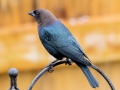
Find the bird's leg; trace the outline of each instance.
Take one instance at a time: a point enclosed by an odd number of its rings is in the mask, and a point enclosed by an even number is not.
[[[53,63],[57,62],[58,60],[58,59],[51,62],[51,63],[46,66],[51,68],[47,71],[50,73],[52,73],[54,70]]]
[[[72,65],[72,61],[73,62],[71,59],[67,58],[66,60],[68,61],[64,64],[66,65],[69,64],[67,65]]]

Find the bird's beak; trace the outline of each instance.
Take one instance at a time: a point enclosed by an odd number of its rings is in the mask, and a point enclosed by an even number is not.
[[[28,15],[35,16],[34,12],[32,11],[27,14],[30,14]]]

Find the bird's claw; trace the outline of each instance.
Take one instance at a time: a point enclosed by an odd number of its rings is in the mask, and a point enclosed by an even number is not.
[[[51,73],[55,70],[54,69],[53,64],[57,62],[59,60],[55,60],[53,61],[49,64],[46,66],[50,68],[49,69],[48,72]]]
[[[49,69],[48,72],[51,73],[54,71],[53,63],[51,63],[48,65],[46,66],[50,68]]]
[[[72,63],[71,59],[68,59],[67,57],[66,61],[68,61],[64,64],[67,65],[72,65]]]

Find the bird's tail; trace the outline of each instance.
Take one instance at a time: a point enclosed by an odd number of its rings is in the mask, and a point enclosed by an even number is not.
[[[85,75],[91,86],[94,88],[98,87],[99,85],[97,81],[92,74],[87,66],[77,63],[76,63],[81,69]]]

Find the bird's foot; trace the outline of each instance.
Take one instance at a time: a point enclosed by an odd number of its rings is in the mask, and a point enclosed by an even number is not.
[[[72,60],[67,58],[66,60],[68,61],[64,64],[67,65],[72,65]]]
[[[55,60],[53,61],[49,64],[46,66],[50,68],[49,69],[48,72],[51,73],[55,70],[54,69],[53,64],[59,60]]]
[[[49,69],[48,72],[51,73],[54,71],[53,63],[52,62],[48,65],[46,66],[50,68]]]

